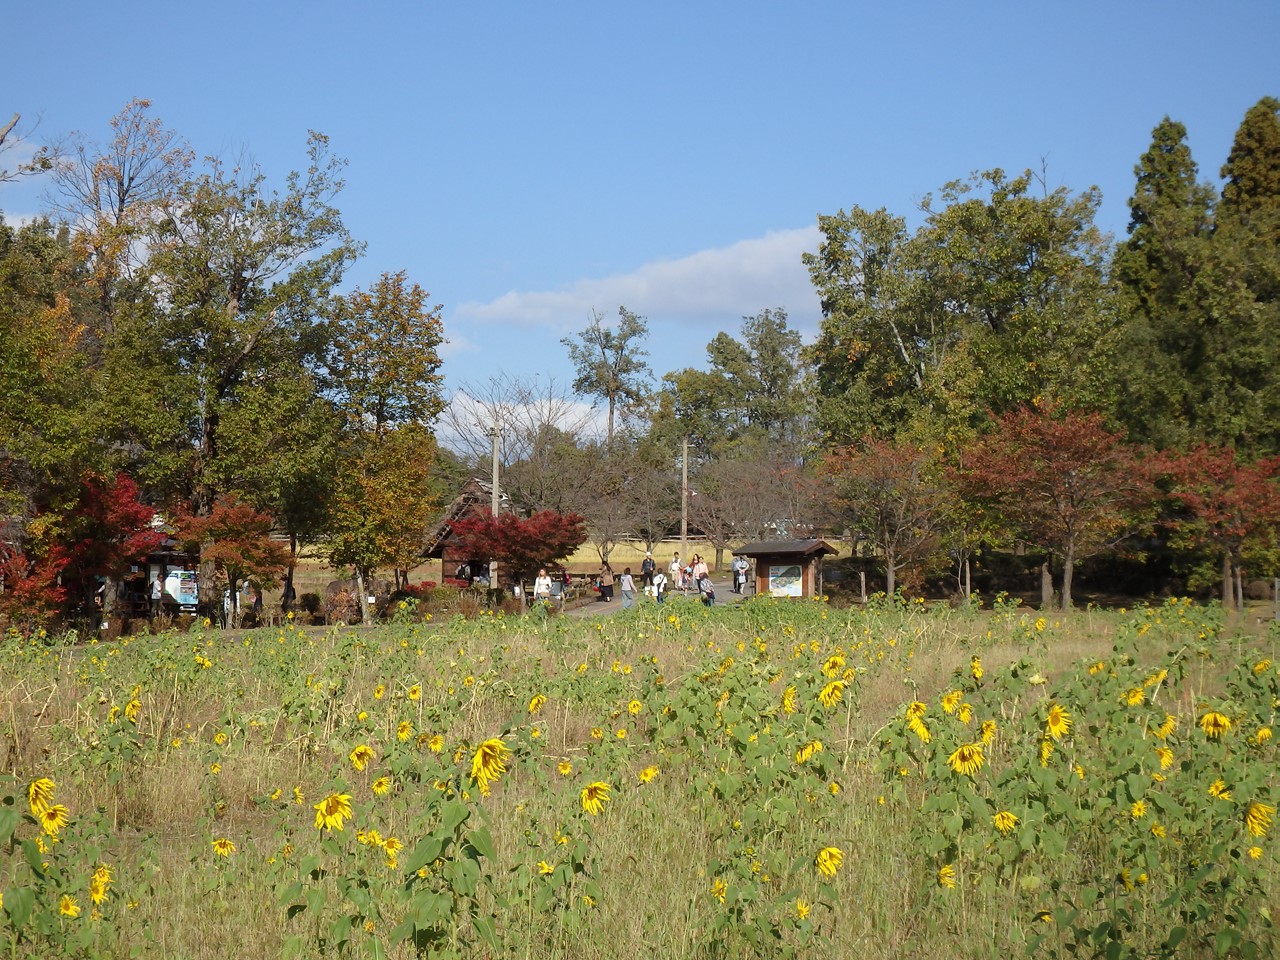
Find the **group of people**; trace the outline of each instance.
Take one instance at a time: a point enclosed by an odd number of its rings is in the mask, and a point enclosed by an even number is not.
[[[641,590],[661,604],[669,589],[678,589],[686,596],[695,589],[704,605],[711,606],[715,604],[715,593],[706,561],[696,553],[688,564],[682,563],[679,553],[675,553],[665,572],[656,565],[651,553],[647,551],[639,569],[639,586],[630,566],[626,567],[620,575],[616,575],[612,567],[607,561],[602,564],[596,578],[599,602],[613,602],[615,586],[619,593],[623,610],[633,607]],[[541,567],[535,580],[533,592],[535,600],[550,602],[557,593],[563,596],[563,591],[553,590],[553,578]],[[744,593],[750,565],[744,557],[735,557],[732,564],[732,591],[738,594]],[[570,575],[566,570],[557,576],[566,589],[570,583]]]

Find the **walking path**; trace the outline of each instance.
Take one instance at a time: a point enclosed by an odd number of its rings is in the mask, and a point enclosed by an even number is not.
[[[615,595],[613,600],[609,602],[594,600],[586,602],[565,611],[565,616],[576,618],[590,618],[614,616],[623,610],[619,593],[615,585]],[[726,576],[722,576],[718,579],[714,574],[712,580],[716,597],[716,605],[734,605],[746,599],[746,595],[740,595],[732,593],[732,581]],[[652,599],[642,594],[637,599],[637,603],[653,603]],[[667,597],[681,596],[679,589],[667,592]],[[687,596],[697,599],[698,595],[696,591],[691,590]]]

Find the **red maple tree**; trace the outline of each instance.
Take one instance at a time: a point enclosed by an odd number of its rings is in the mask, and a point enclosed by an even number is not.
[[[1052,406],[1019,408],[1000,417],[991,430],[971,452],[961,477],[968,498],[990,504],[1025,541],[1060,559],[1062,565],[1060,603],[1064,610],[1072,605],[1073,574],[1076,563],[1113,547],[1143,526],[1142,511],[1154,501],[1155,489],[1151,473],[1137,448],[1106,428],[1099,413],[1057,412]],[[1042,592],[1046,606],[1052,597],[1052,570],[1048,558],[1042,566]]]
[[[507,513],[499,514],[496,518],[489,514],[479,515],[456,522],[451,529],[460,553],[479,558],[491,557],[508,566],[519,579],[529,579],[540,567],[567,558],[587,539],[584,517],[577,514],[563,514],[553,511],[539,511],[526,519]]]
[[[1167,456],[1162,465],[1172,481],[1171,497],[1191,514],[1192,522],[1182,528],[1192,539],[1220,554],[1222,563],[1222,604],[1229,609],[1242,601],[1242,557],[1247,546],[1254,540],[1274,536],[1280,524],[1280,457],[1263,458],[1251,463],[1241,461],[1232,447],[1205,444],[1184,453]]]
[[[227,578],[229,590],[234,598],[239,584],[246,579],[256,580],[260,586],[273,586],[288,564],[289,552],[285,546],[270,539],[275,524],[271,515],[232,498],[218,499],[209,516],[187,516],[180,519],[178,539],[189,549],[199,549],[202,565],[210,563]]]

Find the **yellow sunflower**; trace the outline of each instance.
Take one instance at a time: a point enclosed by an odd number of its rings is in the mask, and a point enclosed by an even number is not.
[[[1229,801],[1232,797],[1231,792],[1227,787],[1224,780],[1220,778],[1210,784],[1207,792],[1211,796],[1220,799]]]
[[[371,788],[374,794],[380,796],[387,794],[393,785],[393,778],[389,775],[384,774],[373,781]]]
[[[1168,739],[1176,730],[1177,724],[1177,718],[1172,715],[1167,714],[1164,720],[1154,733],[1159,739],[1164,740]]]
[[[562,776],[566,777],[572,775],[572,764],[567,761],[560,761],[557,766],[558,773]]]
[[[834,653],[823,664],[821,668],[823,675],[829,678],[833,678],[840,674],[845,665],[845,659],[840,653]]]
[[[637,715],[643,711],[643,704],[638,700],[633,699],[628,703],[627,710],[630,715]]]
[[[334,793],[330,795],[313,807],[316,811],[315,825],[317,829],[334,830],[342,831],[344,827],[344,820],[352,816],[351,795]]]
[[[427,742],[428,749],[433,752],[438,753],[442,751],[444,744],[443,736],[439,734],[435,734]]]
[[[491,738],[481,743],[473,755],[471,770],[471,777],[478,785],[482,795],[489,795],[492,783],[496,782],[506,770],[506,760],[510,753],[501,739]]]
[[[937,881],[939,886],[949,889],[954,888],[957,884],[955,867],[951,864],[944,864],[937,872]]]
[[[978,743],[961,745],[948,757],[948,763],[952,770],[960,774],[972,777],[981,769],[984,759],[982,745]]]
[[[1209,711],[1204,714],[1198,724],[1209,739],[1219,739],[1232,728],[1232,720],[1222,713],[1215,711]]]
[[[398,741],[405,742],[413,735],[413,726],[408,720],[403,720],[398,723],[396,736]]]
[[[1011,812],[1007,811],[999,811],[994,815],[993,820],[994,825],[1000,833],[1007,835],[1013,831],[1019,822],[1019,818]]]
[[[353,767],[358,771],[363,771],[374,757],[374,751],[368,745],[360,744],[352,750],[349,755],[349,759]]]
[[[1072,723],[1071,714],[1056,702],[1051,704],[1046,716],[1046,734],[1054,740],[1060,740],[1069,733]]]
[[[788,686],[784,691],[781,698],[781,708],[785,714],[793,714],[796,708],[797,692],[795,686]]]
[[[818,753],[822,752],[824,748],[823,744],[821,740],[814,740],[798,748],[795,755],[795,763],[805,763]]]
[[[995,738],[997,731],[997,724],[993,719],[984,720],[980,728],[981,738],[984,745],[989,745]]]
[[[1274,807],[1264,803],[1254,801],[1249,804],[1245,814],[1245,823],[1250,834],[1257,837],[1264,836],[1272,826],[1273,818],[1275,811]]]
[[[843,693],[845,685],[842,680],[832,680],[823,687],[819,694],[819,701],[825,707],[832,709],[838,705],[843,699]]]
[[[641,770],[638,775],[638,781],[641,783],[650,783],[660,775],[659,767],[651,765]]]
[[[215,855],[226,858],[236,851],[235,843],[226,838],[219,838],[211,841],[211,846]]]
[[[43,831],[51,837],[56,837],[58,831],[68,824],[70,817],[69,809],[60,803],[46,807],[37,816]]]
[[[944,711],[948,714],[953,714],[960,704],[963,697],[963,691],[959,690],[953,690],[944,695],[941,699],[941,705]]]
[[[73,919],[77,918],[81,914],[81,909],[76,898],[69,894],[62,896],[59,902],[59,911],[60,915]]]
[[[822,848],[815,857],[815,864],[820,874],[827,878],[834,878],[842,865],[843,859],[843,851],[837,847],[832,846]]]
[[[535,715],[540,711],[547,701],[546,695],[538,694],[530,699],[528,706],[528,714]]]
[[[590,815],[595,816],[600,815],[604,809],[604,804],[610,800],[611,786],[604,782],[598,781],[587,785],[581,792],[581,801],[582,809]]]
[[[28,787],[28,797],[30,808],[34,816],[39,818],[42,813],[52,805],[55,793],[55,783],[51,778],[44,777],[31,782]]]
[[[971,658],[970,668],[971,676],[976,680],[980,681],[984,673],[981,660],[977,655]]]

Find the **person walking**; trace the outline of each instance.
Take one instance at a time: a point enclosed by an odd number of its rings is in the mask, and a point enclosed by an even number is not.
[[[662,604],[667,584],[667,576],[659,570],[655,572],[652,585],[654,598],[658,604]]]
[[[622,575],[619,580],[619,587],[621,595],[621,601],[622,609],[629,609],[635,606],[636,596],[636,586],[632,575],[631,568],[627,566],[624,570]]]
[[[646,551],[645,557],[640,568],[642,584],[645,588],[652,586],[656,565],[650,552]]]
[[[163,596],[164,586],[163,573],[158,570],[150,584],[150,604],[151,616],[153,619],[157,617],[161,614],[163,607]]]
[[[673,558],[668,568],[668,584],[670,588],[675,589],[680,588],[683,568],[679,553],[673,554]]]
[[[612,601],[615,581],[615,577],[611,567],[606,561],[601,567],[599,576],[600,586],[600,599],[603,603]]]

